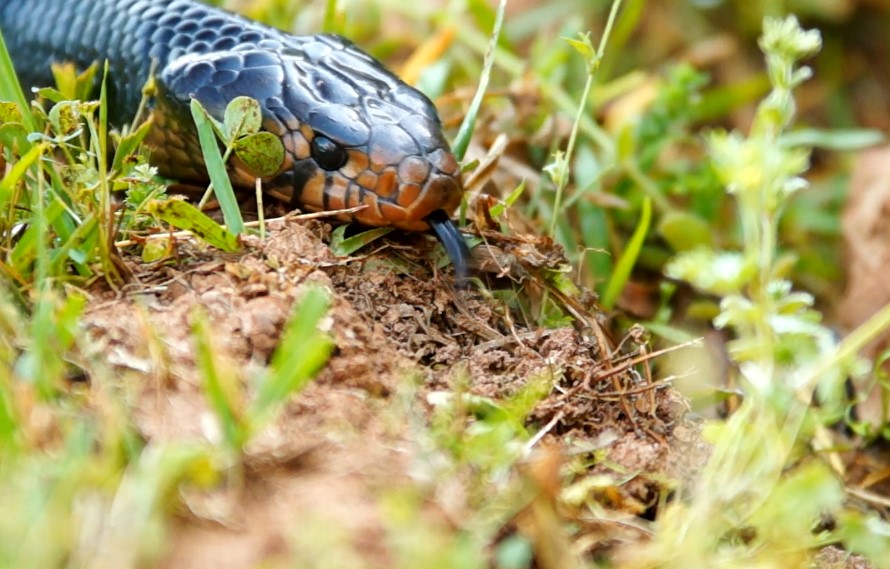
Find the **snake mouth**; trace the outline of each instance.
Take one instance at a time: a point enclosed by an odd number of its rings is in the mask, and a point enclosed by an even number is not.
[[[468,247],[456,225],[444,210],[439,209],[429,214],[425,219],[433,230],[446,252],[451,261],[454,268],[456,282],[462,286],[466,284],[468,276],[470,252]]]

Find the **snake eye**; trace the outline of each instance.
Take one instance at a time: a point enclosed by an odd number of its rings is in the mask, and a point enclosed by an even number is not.
[[[320,167],[328,171],[337,170],[345,164],[347,159],[347,154],[345,150],[334,142],[325,136],[318,135],[312,140],[311,147],[311,151],[312,157]]]

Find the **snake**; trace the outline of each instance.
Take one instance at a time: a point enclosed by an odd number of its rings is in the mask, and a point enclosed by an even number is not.
[[[106,86],[109,122],[120,129],[134,119],[143,104],[153,120],[146,140],[151,162],[162,176],[183,181],[204,182],[208,179],[190,101],[196,99],[213,118],[222,121],[227,104],[238,96],[248,96],[260,104],[263,130],[277,135],[284,148],[284,159],[273,176],[257,176],[235,157],[226,166],[234,185],[252,188],[261,177],[264,192],[294,209],[318,212],[358,211],[336,214],[339,219],[373,227],[391,227],[408,231],[433,231],[447,252],[459,279],[466,275],[470,251],[451,216],[462,200],[461,168],[444,135],[440,119],[432,101],[346,38],[335,34],[293,35],[195,0],[0,0],[0,28],[21,85],[29,89],[54,84],[52,64],[67,62],[84,69],[95,63],[108,62]],[[143,89],[151,77],[156,88]]]

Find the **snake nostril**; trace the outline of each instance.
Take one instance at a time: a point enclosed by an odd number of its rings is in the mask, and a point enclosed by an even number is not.
[[[320,167],[328,171],[337,170],[347,162],[347,151],[325,136],[318,135],[312,140],[311,147],[311,151],[312,157]]]

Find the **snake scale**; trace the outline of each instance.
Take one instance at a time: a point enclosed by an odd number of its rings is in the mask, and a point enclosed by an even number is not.
[[[138,110],[148,76],[154,72],[157,88],[147,105],[155,120],[146,141],[151,149],[151,160],[162,175],[184,181],[206,181],[207,177],[189,105],[195,97],[214,118],[221,119],[228,102],[238,96],[247,95],[261,103],[263,129],[280,137],[286,157],[275,175],[262,178],[265,192],[293,207],[313,211],[334,211],[365,205],[363,210],[340,217],[370,226],[390,226],[411,231],[434,230],[453,262],[457,276],[465,275],[470,252],[449,215],[460,204],[462,189],[459,166],[444,137],[435,107],[425,95],[406,84],[345,38],[334,35],[295,36],[193,0],[0,0],[0,26],[21,83],[26,87],[53,85],[51,63],[69,61],[81,68],[107,60],[109,64],[108,95],[110,120],[115,127],[129,123]],[[227,166],[235,184],[252,187],[256,178],[245,165],[234,160]]]

